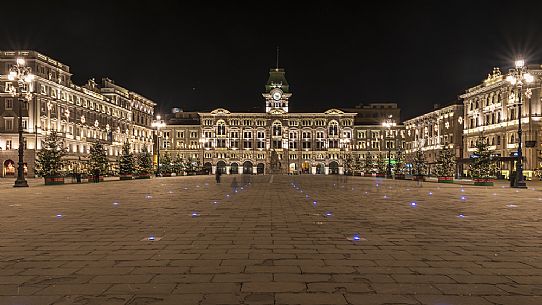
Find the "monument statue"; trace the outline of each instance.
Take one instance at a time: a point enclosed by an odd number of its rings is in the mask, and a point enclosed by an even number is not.
[[[271,152],[270,161],[270,172],[273,173],[279,173],[281,170],[281,164],[279,160],[277,152],[273,149]]]

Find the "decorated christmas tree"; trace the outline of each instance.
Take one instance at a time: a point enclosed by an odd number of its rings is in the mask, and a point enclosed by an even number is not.
[[[143,148],[137,157],[137,168],[136,168],[138,175],[143,176],[148,176],[152,173],[152,169],[153,167],[151,155],[148,151],[146,147],[143,147]]]
[[[354,168],[354,161],[351,154],[345,154],[343,157],[343,166],[344,174],[347,175],[352,175]]]
[[[131,147],[130,143],[126,142],[123,145],[122,149],[122,153],[119,164],[120,164],[120,171],[119,171],[121,176],[129,176],[133,174],[135,170],[134,157],[131,151]]]
[[[364,165],[361,159],[360,155],[355,155],[355,157],[353,163],[354,163],[353,168],[356,172],[361,172],[363,169],[363,165]]]
[[[176,174],[181,174],[184,170],[184,161],[178,153],[173,161],[173,169]]]
[[[36,167],[36,174],[43,177],[51,177],[60,176],[62,167],[65,162],[61,159],[67,154],[66,148],[63,147],[62,139],[61,139],[56,131],[51,131],[51,133],[45,137],[42,147],[42,149],[37,152]]]
[[[476,150],[474,153],[472,162],[470,165],[470,172],[474,178],[481,178],[485,179],[489,178],[493,178],[495,174],[495,166],[492,167],[492,163],[494,163],[491,156],[491,152],[489,149],[489,144],[486,137],[481,136],[477,139],[476,144]]]
[[[107,171],[108,165],[108,161],[106,151],[102,143],[98,142],[94,142],[90,148],[89,165],[89,169],[92,175],[97,176],[104,175]]]
[[[413,167],[413,175],[417,176],[421,176],[426,175],[427,166],[424,153],[420,147],[419,146],[415,153],[414,157],[412,161]]]
[[[187,161],[186,159],[183,165],[185,170],[185,171],[190,172],[194,171],[195,170],[193,162],[189,159]]]
[[[455,155],[453,150],[449,149],[446,144],[439,153],[437,158],[436,171],[436,175],[439,177],[453,177],[455,173],[456,165],[456,160]]]
[[[374,161],[371,153],[369,152],[367,152],[367,153],[365,157],[364,167],[363,165],[364,174],[372,174],[374,171]]]
[[[396,153],[395,165],[394,166],[395,175],[404,175],[404,154],[402,150],[400,149],[398,149]]]
[[[161,175],[162,174],[170,174],[174,172],[171,158],[169,153],[165,152],[161,159],[160,170]]]
[[[384,155],[380,153],[378,156],[377,165],[377,173],[380,174],[386,174],[387,164],[387,160]]]

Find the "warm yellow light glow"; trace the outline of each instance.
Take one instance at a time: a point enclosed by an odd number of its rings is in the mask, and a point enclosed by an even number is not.
[[[157,120],[160,120],[161,119],[161,115],[157,115]]]
[[[16,63],[17,61],[17,65],[24,66],[25,64],[25,60],[22,58],[17,58]]]
[[[529,73],[525,73],[524,75],[524,79],[527,83],[531,83],[534,82],[534,77],[533,75]]]
[[[516,83],[516,78],[514,76],[510,75],[509,74],[506,78],[506,79],[510,84],[515,85]]]
[[[33,81],[34,79],[34,75],[32,74],[27,74],[25,77],[25,82],[29,83]]]
[[[515,67],[518,68],[523,68],[525,63],[526,62],[522,59],[518,59],[520,60],[516,60],[515,63]]]

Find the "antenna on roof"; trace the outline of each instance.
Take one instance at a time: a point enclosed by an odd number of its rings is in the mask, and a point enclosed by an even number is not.
[[[276,69],[278,72],[279,64],[279,46],[277,46],[276,61]]]

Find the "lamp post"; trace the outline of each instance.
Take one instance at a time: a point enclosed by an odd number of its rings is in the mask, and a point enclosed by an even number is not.
[[[159,142],[160,134],[160,128],[164,128],[166,124],[165,124],[164,120],[162,120],[160,115],[157,115],[156,119],[152,121],[151,127],[156,128],[157,130],[157,167],[155,176],[156,174],[157,178],[160,174],[160,140]]]
[[[202,136],[199,140],[200,145],[201,149],[201,155],[202,153],[201,160],[201,170],[205,169],[204,168],[204,147],[205,149],[204,145],[206,140],[203,138],[203,134]]]
[[[509,73],[506,79],[512,86],[518,89],[518,103],[517,101],[518,109],[518,146],[516,168],[516,176],[512,182],[511,186],[515,188],[527,188],[526,184],[523,177],[523,165],[522,142],[522,95],[523,86],[534,82],[534,76],[528,72],[523,59],[515,60],[515,68],[510,69]]]
[[[388,148],[388,161],[387,172],[386,174],[388,179],[392,179],[391,162],[391,145],[388,145],[387,140],[386,141],[386,145]],[[388,128],[388,134],[391,134],[391,127],[395,127],[396,123],[392,120],[392,115],[389,115],[387,119],[382,123],[382,126]],[[390,137],[388,136],[390,135],[386,136],[386,139]]]
[[[8,81],[17,81],[17,86],[12,86],[10,90],[11,95],[15,97],[16,95],[19,102],[18,125],[19,146],[18,149],[18,172],[14,187],[28,187],[28,184],[24,176],[24,143],[23,132],[22,109],[24,104],[32,99],[32,90],[31,85],[34,79],[34,76],[31,72],[31,68],[26,66],[26,61],[22,58],[17,58],[16,63],[9,68]],[[26,94],[22,95],[24,91]]]

